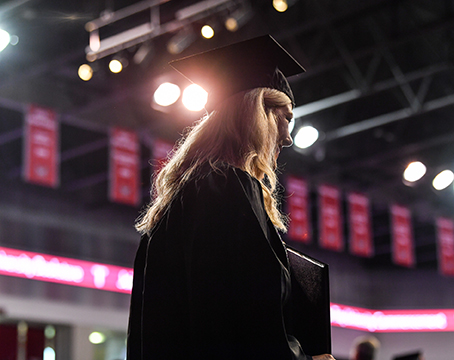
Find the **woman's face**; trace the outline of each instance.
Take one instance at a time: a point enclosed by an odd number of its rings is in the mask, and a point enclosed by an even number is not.
[[[283,147],[290,147],[293,143],[293,141],[289,131],[289,123],[293,118],[292,105],[288,103],[286,106],[278,107],[275,111],[278,122],[277,127],[278,125],[278,137],[276,147],[276,153],[275,158],[276,162],[278,157],[280,152]]]

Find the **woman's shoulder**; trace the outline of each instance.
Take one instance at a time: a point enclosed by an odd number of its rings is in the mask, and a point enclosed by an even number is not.
[[[211,164],[205,163],[199,170],[192,180],[193,183],[200,186],[207,185],[227,186],[238,183],[248,187],[260,185],[259,184],[258,180],[245,171],[228,163]]]

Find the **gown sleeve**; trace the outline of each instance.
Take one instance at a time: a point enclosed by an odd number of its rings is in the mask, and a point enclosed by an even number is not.
[[[183,227],[186,238],[185,263],[187,274],[187,291],[189,303],[189,312],[191,353],[198,359],[277,359],[282,360],[307,359],[297,343],[287,335],[283,318],[284,283],[287,270],[276,255],[269,243],[267,230],[262,221],[266,216],[261,195],[259,182],[240,170],[229,168],[225,174],[211,173],[205,178],[193,183],[185,192],[182,199],[183,207]]]

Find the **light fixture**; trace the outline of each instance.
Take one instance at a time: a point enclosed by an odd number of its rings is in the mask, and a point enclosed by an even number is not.
[[[415,182],[419,180],[425,175],[426,171],[426,166],[422,163],[418,161],[414,161],[409,164],[406,168],[403,174],[403,178],[405,181],[412,182],[410,183]]]
[[[196,39],[196,36],[192,28],[186,28],[181,30],[181,31],[171,38],[167,44],[167,48],[168,52],[175,55],[180,53],[190,46]]]
[[[230,14],[226,19],[224,24],[227,30],[233,32],[237,31],[240,28],[246,24],[252,16],[252,10],[248,7],[244,7],[244,6],[239,8]]]
[[[0,29],[0,52],[4,50],[10,42],[11,38],[9,33],[6,31],[2,29]]]
[[[123,69],[123,65],[121,61],[117,59],[112,59],[109,63],[109,70],[113,73],[120,73]]]
[[[286,0],[273,0],[273,6],[276,11],[281,12],[285,12],[288,8],[288,4]]]
[[[55,360],[56,356],[55,351],[52,347],[49,346],[45,348],[43,352],[43,360]]]
[[[441,172],[434,178],[432,183],[433,187],[437,190],[442,190],[448,187],[454,180],[454,173],[450,170],[445,170]]]
[[[319,137],[319,133],[317,129],[311,126],[307,125],[300,128],[295,136],[294,141],[295,146],[299,147],[297,148],[305,149],[309,147],[315,143]]]
[[[203,37],[207,39],[211,39],[214,36],[215,32],[213,28],[209,24],[205,25],[201,28],[201,33]]]
[[[178,85],[166,82],[160,85],[157,89],[154,94],[154,100],[158,105],[163,106],[168,106],[176,102],[180,96],[181,91]]]
[[[89,81],[92,78],[93,74],[93,70],[91,66],[87,64],[83,64],[79,67],[78,72],[78,74],[79,78],[85,81]]]
[[[183,92],[182,101],[184,106],[191,111],[199,111],[203,109],[207,102],[208,96],[207,92],[200,86],[195,84],[190,84]]]
[[[94,331],[96,332],[92,332],[89,336],[89,341],[93,344],[100,344],[106,341],[106,337],[103,333]]]

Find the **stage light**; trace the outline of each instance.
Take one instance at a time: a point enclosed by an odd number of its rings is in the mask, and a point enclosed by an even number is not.
[[[0,52],[4,50],[10,42],[11,36],[10,38],[10,34],[6,31],[2,29],[0,29]]]
[[[175,55],[180,53],[187,48],[196,40],[196,36],[191,28],[187,28],[182,30],[168,41],[167,48],[168,52]]]
[[[103,333],[97,332],[92,332],[89,336],[89,341],[93,344],[100,344],[106,341],[106,337]]]
[[[410,182],[414,182],[419,180],[425,175],[426,171],[426,166],[422,163],[418,161],[414,161],[416,162],[411,162],[407,167],[404,172],[403,175],[404,180]]]
[[[176,102],[180,96],[181,90],[177,85],[171,83],[165,82],[158,87],[154,94],[154,100],[158,105],[163,106],[168,106]]]
[[[252,12],[251,9],[245,7],[241,7],[235,11],[227,17],[224,24],[227,30],[233,32],[237,31],[240,28],[246,24],[252,16]]]
[[[55,338],[56,332],[55,327],[51,325],[47,325],[45,328],[44,332],[46,339],[51,339]]]
[[[281,12],[285,12],[288,8],[288,4],[286,0],[273,0],[273,6],[276,11]]]
[[[207,39],[211,39],[214,35],[215,33],[213,28],[209,25],[204,25],[201,30],[201,33],[203,37]]]
[[[207,102],[208,94],[203,88],[196,84],[192,84],[187,87],[183,92],[182,102],[187,109],[191,111],[199,111],[203,109]]]
[[[79,78],[85,81],[89,81],[92,78],[93,74],[93,70],[91,66],[87,64],[83,64],[79,67],[78,72],[78,74]]]
[[[433,187],[437,190],[442,190],[448,187],[454,180],[454,173],[450,170],[445,170],[441,172],[434,178],[432,183]]]
[[[318,130],[311,126],[304,126],[300,128],[295,136],[294,141],[295,146],[299,148],[304,149],[309,147],[315,143],[319,137],[319,133]]]
[[[123,65],[120,60],[116,59],[112,59],[109,63],[109,68],[112,73],[120,73],[123,69]]]
[[[56,356],[55,351],[53,348],[48,346],[48,347],[45,348],[43,352],[43,360],[55,360]]]

